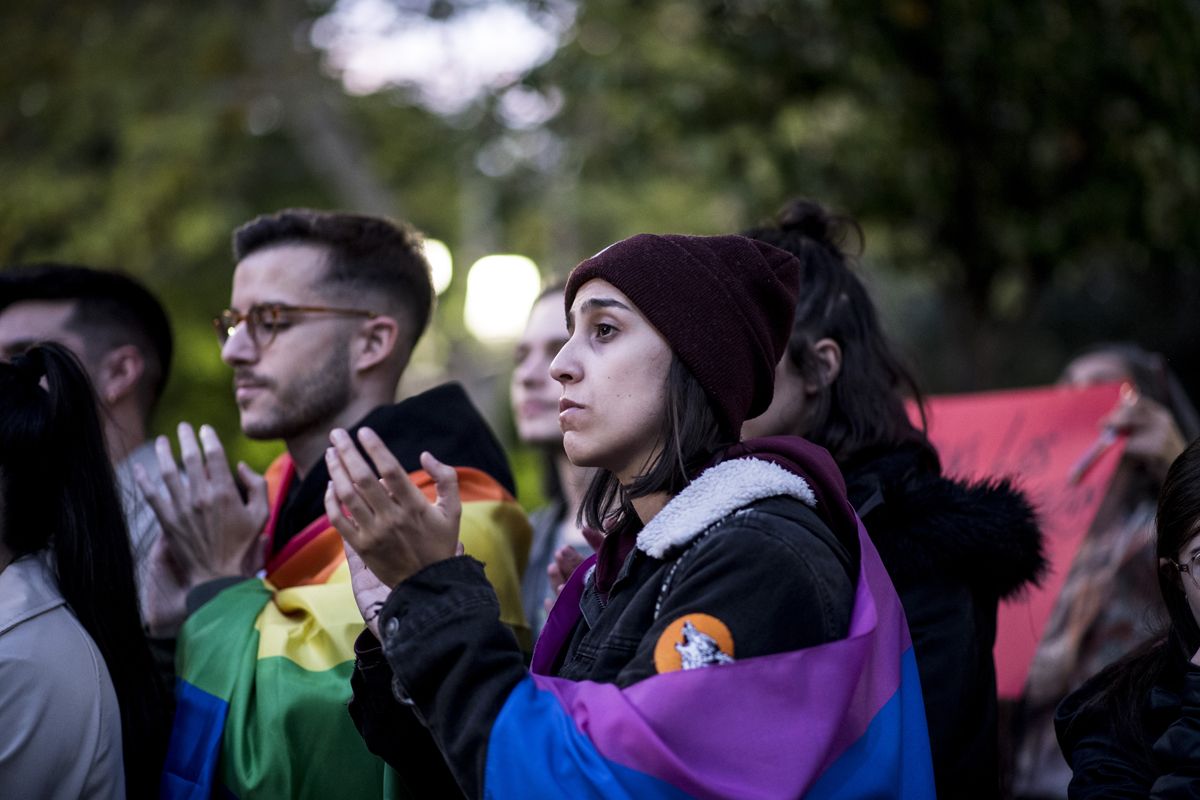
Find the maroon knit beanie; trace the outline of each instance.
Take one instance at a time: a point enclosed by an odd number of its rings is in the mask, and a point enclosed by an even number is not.
[[[775,369],[789,340],[797,300],[800,264],[793,255],[765,243],[736,235],[702,236],[640,234],[614,244],[578,265],[569,275],[564,295],[568,312],[579,288],[592,279],[605,279],[626,295],[669,343],[673,351],[697,379],[712,403],[723,433],[733,439],[739,438],[742,422],[767,410],[773,395]]]

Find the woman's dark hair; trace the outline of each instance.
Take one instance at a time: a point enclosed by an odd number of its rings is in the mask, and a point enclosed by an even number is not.
[[[127,793],[130,797],[155,796],[167,735],[164,697],[141,624],[133,563],[125,522],[96,409],[96,401],[86,373],[69,351],[55,344],[43,344],[0,366],[0,490],[3,494],[3,543],[16,557],[48,549],[52,555],[60,591],[74,614],[95,642],[106,663],[120,707]]]
[[[645,472],[637,477],[629,486],[623,487],[611,472],[598,470],[582,500],[580,515],[589,527],[611,534],[630,525],[640,526],[630,500],[660,492],[675,496],[719,451],[733,443],[723,439],[718,421],[708,398],[699,382],[679,359],[673,356],[666,380],[667,408],[655,442],[660,448],[658,454]]]
[[[1081,707],[1076,719],[1098,712],[1108,716],[1121,746],[1149,769],[1153,766],[1151,743],[1146,740],[1143,709],[1152,689],[1160,683],[1172,664],[1186,663],[1200,648],[1200,628],[1188,603],[1181,581],[1188,580],[1172,562],[1180,561],[1183,549],[1200,531],[1200,441],[1200,437],[1191,443],[1169,468],[1159,496],[1156,521],[1156,554],[1159,560],[1158,584],[1170,620],[1167,632],[1101,671],[1094,680],[1103,687]]]
[[[832,214],[815,202],[797,198],[784,207],[771,224],[747,230],[742,234],[791,252],[802,264],[798,304],[786,356],[805,378],[816,385],[822,384],[820,365],[813,345],[822,338],[831,338],[842,350],[841,372],[819,393],[805,430],[793,432],[827,448],[840,465],[871,447],[914,443],[924,446],[932,458],[934,453],[924,434],[912,424],[905,407],[906,397],[916,402],[924,424],[924,410],[919,386],[894,354],[882,331],[875,307],[862,283],[850,266],[862,251],[862,230],[852,218]],[[846,246],[852,238],[858,243],[853,252]]]

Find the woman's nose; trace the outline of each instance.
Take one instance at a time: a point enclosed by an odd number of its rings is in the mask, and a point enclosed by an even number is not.
[[[574,357],[572,343],[570,339],[559,351],[550,363],[549,370],[550,377],[564,385],[578,380],[580,373],[578,362]]]

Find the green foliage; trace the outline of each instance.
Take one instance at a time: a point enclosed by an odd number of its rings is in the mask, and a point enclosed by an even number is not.
[[[874,273],[932,280],[937,291],[923,314],[912,309],[890,320],[922,356],[920,367],[942,389],[1049,379],[1070,350],[1095,337],[1132,336],[1182,356],[1191,348],[1194,327],[1187,317],[1200,296],[1197,262],[1200,234],[1191,222],[1200,203],[1200,92],[1200,11],[1194,3],[1118,0],[1097,4],[1029,4],[893,0],[887,3],[838,2],[608,2],[582,5],[572,42],[528,80],[536,87],[560,87],[569,100],[554,129],[571,144],[580,165],[577,191],[588,200],[578,220],[585,251],[641,228],[715,232],[741,228],[792,195],[809,195],[852,213],[870,230],[866,267]]]
[[[229,233],[252,215],[289,206],[348,207],[400,215],[451,245],[459,272],[404,385],[409,392],[452,374],[465,379],[501,421],[508,355],[481,350],[462,327],[463,269],[485,252],[522,251],[559,276],[583,256],[636,231],[726,232],[758,222],[792,195],[810,196],[859,217],[867,237],[863,267],[889,322],[935,391],[1050,380],[1070,352],[1090,339],[1129,337],[1168,352],[1197,389],[1193,311],[1200,303],[1200,139],[1200,7],[1190,0],[1103,0],[1089,4],[938,1],[611,0],[577,4],[574,22],[555,57],[515,85],[563,98],[563,108],[546,126],[514,131],[501,112],[504,85],[451,119],[417,108],[402,89],[348,97],[307,42],[307,29],[331,4],[125,3],[66,0],[52,5],[8,4],[0,15],[0,262],[54,258],[127,269],[161,294],[175,319],[179,358],[158,420],[163,431],[181,419],[214,422],[235,455],[261,467],[278,448],[239,438],[227,370],[219,361],[208,318],[227,303],[230,276]],[[445,20],[478,0],[441,1],[428,13]],[[541,11],[564,7],[546,0],[498,0]],[[525,457],[518,472],[527,486],[537,466]]]

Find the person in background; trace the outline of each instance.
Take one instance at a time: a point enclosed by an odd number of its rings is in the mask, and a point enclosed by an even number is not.
[[[357,590],[382,603],[362,639],[384,648],[378,661],[358,660],[351,710],[368,745],[399,770],[446,771],[468,797],[931,797],[932,772],[916,670],[899,602],[876,553],[845,497],[841,477],[826,451],[794,436],[738,442],[743,419],[766,410],[795,307],[799,265],[788,253],[742,236],[639,235],[616,243],[573,269],[564,295],[570,337],[551,364],[562,390],[560,423],[571,462],[598,470],[583,503],[587,524],[606,533],[598,552],[572,573],[538,640],[530,672],[515,641],[499,620],[499,605],[478,561],[454,554],[459,534],[459,486],[452,471],[427,452],[421,462],[437,483],[436,502],[431,505],[369,432],[334,431],[327,457],[332,480],[325,512],[359,557]],[[445,762],[414,762],[405,755],[422,731],[435,740]]]
[[[398,790],[382,762],[367,752],[346,711],[356,638],[363,628],[341,539],[323,512],[329,476],[323,454],[332,429],[369,427],[422,486],[433,487],[417,460],[424,449],[435,448],[456,465],[464,488],[463,545],[483,560],[502,600],[504,624],[529,647],[520,602],[520,571],[527,558],[529,523],[513,497],[514,485],[502,447],[459,385],[449,383],[395,403],[398,383],[431,316],[434,294],[420,238],[411,228],[382,218],[346,213],[295,209],[257,217],[235,231],[231,306],[214,320],[223,361],[229,366],[243,433],[254,439],[282,439],[286,449],[261,477],[243,463],[233,472],[212,426],[179,425],[180,468],[165,436],[156,442],[165,490],[142,486],[163,527],[176,580],[187,590],[188,616],[178,642],[177,708],[164,781],[165,797],[218,794],[262,798],[384,797]],[[439,756],[412,748],[406,756],[421,762]]]
[[[911,632],[925,703],[938,797],[989,798],[1000,793],[997,729],[998,706],[993,655],[998,602],[1036,580],[1043,565],[1040,534],[1032,508],[1007,482],[964,483],[942,476],[937,453],[906,411],[905,399],[921,400],[917,385],[895,355],[883,332],[872,300],[852,268],[845,241],[859,230],[851,219],[832,215],[816,203],[799,199],[787,205],[772,224],[747,231],[746,235],[791,252],[799,259],[798,301],[788,346],[776,369],[775,397],[765,413],[744,423],[744,438],[797,434],[829,450],[845,476],[848,493],[897,589]]]
[[[136,569],[143,616],[154,636],[173,637],[183,617],[182,604],[164,605],[170,590],[150,582],[150,559],[161,530],[134,478],[134,465],[140,465],[157,482],[157,466],[150,434],[152,416],[166,386],[172,360],[173,340],[169,320],[160,302],[142,284],[124,274],[65,264],[46,263],[20,266],[0,271],[0,358],[11,358],[38,342],[56,342],[69,348],[82,362],[96,391],[107,450],[115,469]]]
[[[1058,706],[1055,722],[1058,740],[1072,773],[1068,792],[1073,799],[1200,797],[1200,639],[1200,438],[1183,451],[1166,473],[1157,507],[1156,526],[1157,585],[1168,616],[1167,631],[1092,677]]]
[[[1127,343],[1094,346],[1071,361],[1062,373],[1061,383],[1082,386],[1125,381],[1132,387],[1101,425],[1126,436],[1124,456],[1067,575],[1033,658],[1023,697],[1014,710],[1014,795],[1025,798],[1067,798],[1071,772],[1058,746],[1054,726],[1055,709],[1061,700],[1091,676],[1152,637],[1160,594],[1152,578],[1155,573],[1154,517],[1162,482],[1170,464],[1200,432],[1196,413],[1162,356]]]
[[[167,728],[165,689],[159,683],[139,615],[133,560],[108,452],[97,415],[95,398],[84,370],[65,347],[47,344],[34,346],[0,365],[0,596],[0,796],[52,800],[148,798],[156,796]]]
[[[513,417],[520,442],[538,449],[543,456],[543,482],[548,505],[529,514],[533,533],[529,560],[522,582],[523,605],[535,639],[544,624],[557,589],[594,548],[585,537],[580,517],[582,499],[592,475],[592,470],[573,466],[562,448],[562,432],[559,426],[559,400],[562,389],[550,374],[550,364],[568,338],[563,312],[564,283],[557,283],[546,288],[533,304],[526,326],[516,347],[510,390]]]

